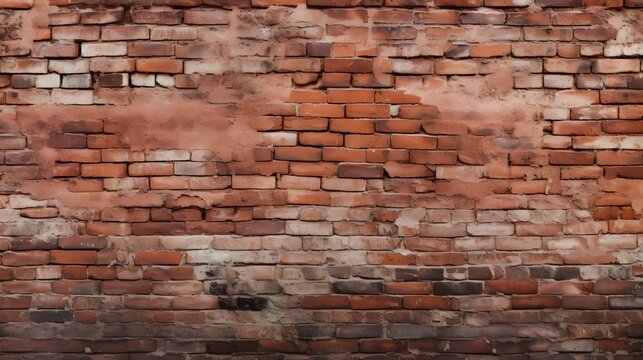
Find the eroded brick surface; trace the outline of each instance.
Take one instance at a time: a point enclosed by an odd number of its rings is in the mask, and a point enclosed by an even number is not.
[[[515,359],[633,359],[643,357],[643,252],[643,144],[642,16],[640,0],[191,0],[119,1],[0,0],[0,350],[2,359],[333,359],[500,358]]]

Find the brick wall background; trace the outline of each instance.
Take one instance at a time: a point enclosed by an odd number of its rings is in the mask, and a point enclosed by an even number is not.
[[[639,0],[51,0],[0,0],[0,359],[231,359],[336,359],[349,358],[380,359],[640,359],[643,351],[643,135],[643,14]]]

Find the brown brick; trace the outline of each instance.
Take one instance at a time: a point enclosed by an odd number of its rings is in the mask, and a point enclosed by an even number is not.
[[[384,170],[382,165],[359,164],[343,163],[338,165],[338,176],[344,178],[379,178],[383,177]]]
[[[368,73],[372,71],[372,61],[369,59],[325,59],[323,67],[324,67],[324,71],[330,72],[359,73]]]

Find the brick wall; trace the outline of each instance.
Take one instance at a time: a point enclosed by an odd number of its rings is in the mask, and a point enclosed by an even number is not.
[[[0,359],[231,359],[331,359],[489,359],[640,359],[643,353],[643,77],[643,1],[634,0],[51,0],[0,0]]]

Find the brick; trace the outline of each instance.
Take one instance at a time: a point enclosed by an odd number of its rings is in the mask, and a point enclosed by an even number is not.
[[[414,27],[396,26],[376,26],[372,28],[372,35],[373,39],[378,40],[414,40],[417,36],[417,31]]]
[[[101,39],[107,41],[137,40],[149,38],[149,31],[148,27],[144,26],[135,25],[133,26],[106,26],[101,29]]]
[[[130,56],[141,57],[164,56],[170,56],[174,55],[175,49],[173,43],[163,42],[128,42],[127,47],[127,55]]]
[[[356,104],[346,105],[346,116],[350,118],[381,118],[390,116],[390,107],[387,105],[376,105]]]
[[[482,289],[483,287],[482,283],[474,282],[435,282],[434,285],[434,294],[439,295],[465,295],[478,294],[482,293]]]
[[[70,149],[78,149],[86,147],[86,136],[82,134],[54,134],[49,137],[48,145],[53,148]]]
[[[446,310],[450,309],[451,305],[451,301],[448,297],[430,296],[404,296],[404,308],[408,309],[419,310],[430,310],[441,309]]]
[[[557,73],[586,73],[590,72],[590,62],[587,60],[565,59],[544,59],[543,65],[546,72]]]
[[[38,265],[43,265],[49,263],[49,253],[46,251],[30,251],[26,252],[10,252],[4,253],[2,260],[2,264],[5,266],[15,266]]]
[[[47,61],[38,59],[5,59],[0,59],[0,72],[5,73],[27,73],[42,74],[47,73]]]
[[[391,324],[388,328],[391,338],[396,339],[420,339],[431,338],[435,337],[435,329],[433,326],[421,324]]]
[[[384,171],[382,165],[359,164],[343,163],[338,165],[338,176],[342,178],[379,178],[383,177]]]
[[[124,340],[102,340],[93,342],[89,345],[92,353],[121,353],[130,351],[137,352],[151,352],[157,350],[157,344],[155,340],[135,339],[126,339]]]
[[[434,72],[434,62],[422,59],[413,59],[409,60],[403,59],[396,59],[392,64],[392,69],[393,73],[402,74],[430,74]],[[459,68],[456,66],[445,66],[453,63],[442,63],[446,65],[442,67],[447,71],[453,69],[457,70]]]
[[[32,0],[7,0],[0,3],[0,8],[15,9],[29,9],[34,5],[34,1]]]
[[[193,40],[197,39],[197,29],[190,27],[153,27],[150,31],[150,40]]]
[[[604,309],[607,305],[607,298],[603,296],[563,296],[562,301],[562,307],[568,309]]]
[[[136,70],[142,72],[167,73],[175,74],[177,73],[181,73],[183,69],[183,63],[177,60],[161,59],[139,59],[136,63]]]
[[[184,13],[184,23],[188,24],[203,25],[224,25],[230,23],[226,12],[222,11],[193,10],[189,10]]]
[[[50,263],[55,264],[97,264],[97,253],[94,251],[72,250],[52,250],[50,253]]]
[[[127,55],[127,43],[123,42],[99,43],[91,43],[87,42],[81,44],[81,55],[84,57],[111,56],[122,56]]]
[[[134,261],[136,265],[150,265],[154,264],[159,265],[179,265],[181,261],[181,253],[174,251],[142,251],[136,253],[135,256]]]
[[[333,283],[333,290],[335,293],[346,294],[381,294],[384,288],[382,282],[351,281],[340,281]]]
[[[600,93],[600,99],[601,103],[606,104],[616,104],[639,103],[643,103],[643,90],[602,90]]]
[[[490,280],[485,283],[485,292],[492,294],[496,294],[500,293],[507,294],[525,294],[536,293],[538,290],[538,286],[537,282],[528,280]]]
[[[72,41],[77,40],[90,41],[94,41],[99,40],[100,32],[100,28],[96,26],[62,26],[58,27],[53,27],[51,34],[52,39],[57,40],[63,40]]]
[[[332,89],[327,90],[328,98],[328,103],[366,103],[374,101],[374,92],[371,90],[354,90]]]
[[[330,117],[335,118],[344,116],[344,107],[340,105],[329,105],[325,104],[319,105],[310,105],[306,104],[300,106],[298,115],[304,117]]]
[[[424,12],[418,11],[413,13],[413,22],[419,24],[458,24],[459,20],[459,12],[452,10],[434,10],[430,11]]]
[[[524,39],[530,41],[571,41],[573,37],[573,33],[571,29],[561,28],[540,28],[535,27],[531,28],[525,28]]]
[[[557,165],[590,165],[594,163],[594,154],[589,152],[572,152],[559,151],[550,153],[550,163]]]
[[[107,178],[112,177],[124,177],[126,174],[126,168],[124,164],[83,164],[81,167],[81,173],[83,177],[103,177]]]
[[[350,307],[353,309],[365,310],[386,309],[398,309],[402,308],[402,298],[398,297],[386,296],[378,295],[374,296],[370,295],[368,296],[352,296],[350,303]]]
[[[324,73],[322,76],[322,85],[327,88],[342,88],[349,87],[351,83],[351,74],[345,73]]]
[[[596,73],[610,73],[631,72],[635,72],[639,71],[640,65],[638,60],[632,59],[596,59],[592,64],[592,71]]]
[[[372,71],[372,61],[368,59],[325,59],[323,65],[324,71],[331,72],[346,73],[368,73]]]
[[[478,7],[482,5],[482,1],[480,0],[437,0],[436,2],[436,6],[441,7],[467,7],[465,8],[474,7]]]
[[[74,43],[64,43],[42,42],[34,43],[34,47],[32,50],[32,56],[39,58],[74,58],[78,57],[79,53],[79,48],[78,44]]]
[[[329,295],[327,296],[305,296],[302,301],[302,307],[308,309],[335,309],[350,308],[350,299],[346,296],[341,296]]]

